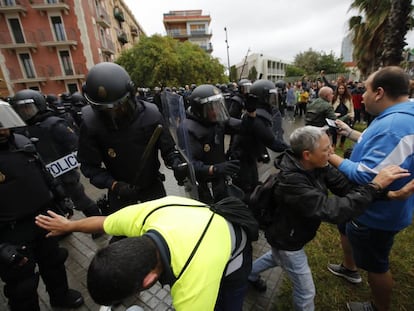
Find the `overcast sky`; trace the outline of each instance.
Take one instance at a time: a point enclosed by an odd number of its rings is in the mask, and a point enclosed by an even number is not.
[[[336,57],[340,57],[342,40],[347,32],[347,20],[357,12],[349,12],[351,0],[334,1],[324,0],[239,0],[235,1],[223,0],[176,0],[172,1],[164,0],[124,0],[147,35],[150,36],[157,33],[165,36],[166,32],[162,22],[163,14],[173,10],[188,10],[201,9],[204,14],[209,14],[211,18],[210,30],[212,31],[213,56],[219,58],[221,63],[227,67],[227,52],[224,27],[227,28],[229,50],[230,66],[243,61],[247,53],[261,53],[287,61],[292,61],[298,53],[312,49],[319,52],[334,53]],[[410,48],[414,46],[414,36],[411,32],[406,38]]]

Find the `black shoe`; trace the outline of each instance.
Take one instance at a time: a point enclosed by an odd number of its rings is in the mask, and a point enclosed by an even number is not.
[[[327,269],[332,273],[337,276],[341,277],[345,279],[349,282],[354,284],[361,283],[362,281],[361,275],[357,271],[353,271],[346,268],[341,264],[328,264]]]
[[[261,292],[265,292],[267,290],[267,286],[265,281],[260,277],[255,281],[248,280],[249,283],[256,291]]]
[[[65,296],[60,298],[56,298],[50,299],[50,303],[52,307],[62,308],[66,308],[70,309],[73,308],[77,308],[83,305],[84,304],[84,300],[80,292],[77,291],[69,288]]]

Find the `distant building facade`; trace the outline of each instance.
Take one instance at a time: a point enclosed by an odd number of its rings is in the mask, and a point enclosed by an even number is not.
[[[289,63],[280,59],[259,53],[254,53],[249,55],[241,62],[235,65],[238,78],[248,78],[251,71],[254,66],[257,73],[256,79],[267,79],[276,82],[277,80],[284,79],[286,75],[286,68]]]
[[[145,33],[123,0],[0,0],[0,78],[0,96],[5,97],[13,94],[21,89],[30,88],[38,90],[45,94],[79,91],[89,69],[97,63],[104,61],[114,61],[121,51],[132,46]]]
[[[209,28],[211,20],[210,15],[203,15],[202,10],[183,10],[181,11],[172,11],[163,14],[163,22],[167,35],[180,41],[189,41],[201,47],[209,53],[213,51],[211,40],[212,34]]]

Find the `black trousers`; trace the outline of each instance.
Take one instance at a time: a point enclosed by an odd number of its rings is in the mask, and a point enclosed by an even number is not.
[[[39,274],[43,280],[50,298],[55,300],[59,300],[66,295],[68,288],[67,276],[64,264],[68,254],[66,250],[59,247],[57,240],[54,238],[46,238],[46,231],[36,226],[33,217],[15,223],[7,224],[2,224],[0,231],[0,243],[8,243],[19,246],[26,246],[23,255],[28,258],[28,262],[22,266],[15,266],[11,267],[0,263],[0,276],[5,284],[4,289],[4,293],[8,300],[9,306],[12,311],[32,310],[37,311],[39,308],[37,290],[39,279]],[[36,272],[36,264],[38,267],[38,272]]]

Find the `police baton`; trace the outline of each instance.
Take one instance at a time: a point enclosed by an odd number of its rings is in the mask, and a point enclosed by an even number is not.
[[[141,157],[139,165],[137,171],[137,173],[133,181],[133,185],[136,185],[140,178],[145,164],[149,157],[149,156],[153,149],[158,139],[162,132],[163,128],[162,124],[158,124],[156,128],[155,128]]]

